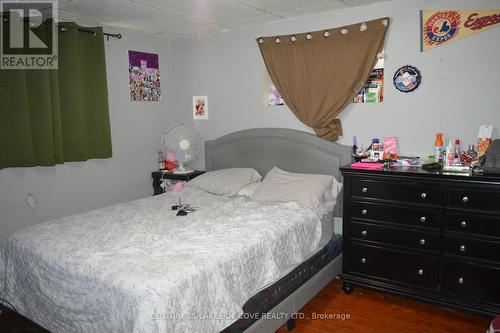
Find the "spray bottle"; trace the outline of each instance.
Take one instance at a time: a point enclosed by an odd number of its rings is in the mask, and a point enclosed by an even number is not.
[[[443,133],[438,133],[437,135],[436,133],[436,138],[434,146],[435,147],[434,152],[434,161],[437,162],[443,162],[443,155],[444,151],[443,146]]]

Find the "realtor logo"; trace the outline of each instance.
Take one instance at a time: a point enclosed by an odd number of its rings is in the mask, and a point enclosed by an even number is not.
[[[2,17],[0,39],[0,69],[58,69],[58,52],[57,35],[58,31],[56,26],[57,16],[57,0],[32,0],[28,1],[12,0],[8,1],[4,0],[0,0],[0,14]]]

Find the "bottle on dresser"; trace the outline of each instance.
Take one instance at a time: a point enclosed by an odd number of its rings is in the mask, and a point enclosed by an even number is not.
[[[436,138],[434,146],[434,162],[438,162],[441,163],[443,162],[444,152],[443,133],[438,133],[437,135],[436,133]]]
[[[452,166],[454,162],[455,153],[455,149],[453,145],[451,140],[450,139],[448,146],[446,147],[446,151],[445,166]]]
[[[460,147],[460,141],[461,140],[457,139],[455,141],[454,159],[453,164],[457,165],[460,164],[461,164],[460,157],[461,152]]]

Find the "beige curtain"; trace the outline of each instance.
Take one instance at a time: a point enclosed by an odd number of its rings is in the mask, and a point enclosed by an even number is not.
[[[344,108],[350,103],[366,81],[376,62],[377,55],[383,48],[385,36],[389,22],[388,17],[371,21],[338,28],[299,34],[282,36],[262,37],[257,39],[266,67],[274,84],[283,97],[286,104],[302,122],[313,128],[318,135],[327,140],[336,141],[342,133],[341,123],[337,118]]]

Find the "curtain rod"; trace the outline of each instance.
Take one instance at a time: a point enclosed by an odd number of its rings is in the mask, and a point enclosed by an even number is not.
[[[120,39],[122,38],[122,36],[121,34],[117,34],[107,33],[103,32],[103,35],[107,37],[109,41],[109,37]],[[80,28],[78,30],[82,32],[90,33],[92,34],[96,34],[96,32],[91,30],[88,30]]]
[[[118,34],[107,33],[103,32],[103,35],[109,40],[110,37],[120,39],[122,38],[122,35],[118,33]],[[95,35],[96,35],[96,33],[95,31],[82,28],[78,28],[78,31],[83,32],[89,33]],[[59,28],[62,32],[65,32],[67,29],[64,25],[60,25]]]

